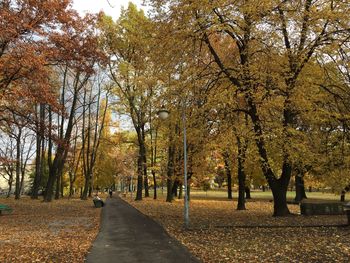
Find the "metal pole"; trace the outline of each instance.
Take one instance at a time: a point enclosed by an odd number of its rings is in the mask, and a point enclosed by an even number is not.
[[[130,188],[131,192],[131,199],[133,195],[133,177],[131,174],[131,190]]]
[[[188,229],[189,227],[189,207],[188,192],[187,173],[187,147],[186,128],[186,115],[185,110],[186,110],[185,106],[185,102],[183,102],[183,111],[182,115],[183,127],[183,133],[184,139],[183,137],[184,143],[184,189],[184,219],[185,229]]]

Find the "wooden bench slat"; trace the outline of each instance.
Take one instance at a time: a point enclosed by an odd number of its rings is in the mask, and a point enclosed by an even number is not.
[[[12,213],[13,209],[10,207],[6,205],[2,204],[0,204],[0,216],[2,213],[2,211],[9,213]]]

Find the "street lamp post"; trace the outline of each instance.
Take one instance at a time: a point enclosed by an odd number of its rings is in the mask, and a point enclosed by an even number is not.
[[[188,188],[187,163],[187,143],[186,122],[186,114],[185,109],[186,111],[185,105],[186,107],[185,102],[183,102],[182,109],[182,114],[183,130],[183,134],[184,154],[184,223],[185,229],[189,229],[189,203],[188,192]],[[163,120],[167,119],[169,115],[169,111],[165,109],[162,107],[157,113],[158,116]]]

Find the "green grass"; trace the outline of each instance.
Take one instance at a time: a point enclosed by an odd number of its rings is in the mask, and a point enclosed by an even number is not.
[[[203,199],[201,198],[208,199],[227,199],[227,191],[211,190],[207,192],[200,190],[192,190],[190,195],[194,198]],[[339,195],[336,195],[332,193],[312,192],[307,192],[306,194],[308,198],[309,199],[330,200],[338,200],[340,199]],[[273,198],[272,193],[271,191],[264,191],[266,192],[258,191],[251,191],[251,195],[252,199],[269,199],[269,200]],[[290,199],[294,199],[295,195],[295,191],[288,191],[287,194],[287,198]],[[237,198],[238,194],[235,190],[233,193],[233,198]]]
[[[195,189],[191,189],[191,198],[196,199],[220,200],[227,200],[227,193],[225,189],[219,190],[210,190],[206,192],[202,190]],[[332,193],[320,192],[306,192],[308,199],[315,200],[329,200],[338,201],[340,200],[340,196]],[[262,199],[271,200],[273,199],[271,191],[256,191],[252,190],[251,195],[252,199]],[[295,191],[287,191],[287,199],[291,200],[295,198]],[[160,188],[157,192],[158,198],[165,198],[166,194],[166,189],[164,189],[163,194]],[[236,199],[238,195],[237,191],[233,191],[233,198]],[[150,189],[150,197],[153,197],[153,190]]]

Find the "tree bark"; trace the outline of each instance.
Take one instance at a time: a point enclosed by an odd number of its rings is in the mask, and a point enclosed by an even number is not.
[[[174,163],[175,147],[171,137],[170,142],[170,144],[168,148],[168,155],[167,174],[167,193],[166,202],[172,202],[173,198],[172,189],[173,182],[172,184],[172,179],[174,172]]]
[[[290,214],[289,210],[287,206],[286,190],[281,186],[280,182],[277,181],[276,184],[271,185],[271,189],[273,194],[274,200],[274,211],[273,216],[285,216]]]
[[[90,91],[88,103],[88,113],[87,120],[88,124],[87,125],[86,142],[83,147],[85,152],[85,162],[84,162],[86,167],[84,170],[84,178],[85,180],[83,194],[81,199],[86,200],[88,196],[91,184],[91,180],[92,174],[91,168],[92,168],[90,164],[91,162],[91,150],[92,152],[91,145],[91,124],[92,118],[91,113],[91,109],[93,101],[92,96],[92,89],[91,87]],[[84,101],[85,101],[87,89],[84,94]],[[84,118],[85,116],[85,110],[84,112]],[[82,128],[85,129],[85,127]]]
[[[8,183],[9,187],[9,190],[6,196],[8,199],[10,197],[12,189],[13,181],[13,173],[9,179]]]
[[[157,187],[156,174],[154,170],[151,171],[153,179],[153,184],[154,192],[153,199],[156,200],[157,198]]]
[[[73,121],[76,111],[76,106],[78,98],[78,92],[84,85],[88,79],[87,75],[84,80],[80,81],[79,74],[75,77],[74,91],[71,108],[68,121],[66,130],[63,141],[58,143],[56,153],[51,168],[49,172],[49,176],[46,188],[46,191],[44,199],[45,202],[51,202],[53,194],[53,189],[56,178],[56,176],[62,172],[67,155],[70,142],[71,135],[74,123]]]
[[[273,194],[274,200],[274,211],[273,216],[286,216],[290,214],[290,212],[287,205],[287,191],[290,178],[291,171],[291,167],[288,162],[284,162],[282,172],[282,174],[280,178],[276,180],[273,180],[270,185]]]
[[[178,181],[179,180],[175,179],[172,187],[172,194],[173,198],[178,196],[177,192],[178,188]]]
[[[80,150],[77,159],[76,156],[77,144],[78,132],[78,128],[76,128],[73,151],[72,161],[73,167],[70,167],[69,172],[69,197],[71,197],[75,194],[74,193],[73,185],[76,179],[76,175],[78,170],[82,152],[82,150]],[[77,160],[75,164],[75,162],[76,158]]]
[[[303,177],[304,176],[296,174],[298,175],[295,175],[295,189],[296,195],[294,200],[299,203],[300,202],[304,199],[306,199],[307,198],[305,190],[304,181]]]
[[[179,183],[179,190],[178,199],[182,199],[183,197],[183,184],[181,183]]]
[[[69,197],[72,197],[74,194],[73,183],[74,185],[74,178],[72,173],[70,171],[69,174]]]
[[[55,189],[56,187],[55,192],[55,198],[57,201],[60,197],[60,190],[61,178],[62,174],[58,174],[56,178],[56,185]]]
[[[91,108],[94,101],[92,97],[92,90],[90,90],[89,98],[88,113],[88,124],[86,137],[87,143],[85,143],[85,135],[84,131],[85,125],[85,114],[83,116],[83,133],[84,142],[82,147],[83,155],[83,161],[85,180],[85,186],[82,198],[86,200],[87,196],[91,197],[94,189],[94,168],[96,160],[97,154],[99,148],[101,135],[104,128],[108,104],[108,92],[107,90],[105,106],[102,115],[101,123],[99,119],[101,115],[100,110],[101,88],[101,84],[99,84],[98,93],[97,92],[96,111],[95,116],[93,116]],[[86,100],[86,95],[87,91],[85,89],[84,96],[84,103]],[[95,122],[93,126],[91,122],[93,117]],[[85,113],[85,106],[83,111]]]
[[[143,169],[144,181],[145,197],[149,197],[149,184],[148,180],[147,163],[146,147],[145,144],[145,136],[144,125],[142,125],[141,130],[142,141],[143,153],[143,157],[142,155],[143,161]]]
[[[252,95],[250,94],[246,97],[249,108],[249,114],[252,121],[255,134],[255,140],[258,150],[260,157],[260,165],[266,179],[272,191],[274,199],[274,216],[286,216],[290,214],[287,204],[286,194],[291,174],[291,168],[288,162],[288,159],[284,158],[282,169],[282,175],[278,180],[271,168],[267,152],[263,135],[261,122],[258,114],[256,106],[252,99]]]
[[[142,196],[143,180],[143,159],[141,151],[142,151],[140,147],[139,151],[139,155],[137,161],[138,165],[137,172],[138,176],[137,177],[137,185],[136,196],[135,201],[140,201],[142,200]]]
[[[158,131],[157,127],[154,131],[155,131],[155,138],[153,138],[153,132],[152,134],[153,128],[151,118],[150,122],[150,126],[151,134],[150,132],[151,138],[151,165],[152,169],[151,171],[153,179],[153,183],[154,191],[153,199],[157,199],[157,186],[156,173],[154,169],[155,164],[156,166],[157,158],[157,143],[158,135]],[[150,111],[150,116],[152,115],[152,111]]]
[[[147,163],[146,147],[145,144],[145,133],[144,128],[143,126],[141,130],[142,134],[142,138],[143,156],[142,155],[143,161],[143,169],[144,181],[145,197],[149,197],[149,184],[148,180]]]
[[[189,202],[190,200],[190,195],[191,197],[190,193],[191,189],[190,184],[188,184],[187,189],[187,198]]]
[[[20,199],[20,184],[21,166],[21,144],[22,128],[18,127],[18,133],[16,136],[16,172],[15,191],[15,199]]]
[[[44,141],[44,119],[45,115],[44,106],[43,104],[40,104],[39,109],[39,114],[37,114],[36,129],[36,149],[35,170],[35,174],[33,183],[31,199],[38,199],[38,195],[39,187],[41,182],[42,174],[42,165],[44,152],[42,150],[42,141]]]
[[[341,202],[345,202],[345,193],[343,190],[341,193],[340,200]]]
[[[138,162],[138,169],[137,186],[136,199],[134,200],[142,200],[142,190],[145,185],[143,180],[146,179],[147,173],[145,176],[145,172],[147,169],[146,162],[145,164],[146,158],[146,149],[144,139],[144,135],[142,131],[142,128],[138,127],[136,127],[137,134],[138,138],[139,149]],[[148,188],[148,184],[147,182],[147,186]]]
[[[237,136],[237,141],[238,153],[237,157],[238,167],[237,165],[238,173],[238,182],[239,186],[238,193],[238,199],[237,210],[244,210],[246,209],[245,204],[245,183],[246,177],[244,169],[244,164],[245,160],[246,150],[247,149],[246,144],[242,139]]]
[[[245,191],[246,197],[244,198],[248,199],[251,199],[251,192],[249,187],[247,186],[245,187]]]
[[[340,201],[345,202],[345,197],[346,191],[347,193],[350,189],[350,185],[347,186],[342,190],[341,194]]]
[[[137,183],[137,187],[136,196],[135,200],[139,201],[142,200],[142,191],[144,184],[143,179],[144,181],[145,162],[144,164],[145,158],[145,153],[146,155],[145,149],[146,151],[143,138],[143,135],[140,127],[136,127],[136,128],[138,139],[139,148],[138,163],[137,174],[138,172]]]
[[[232,199],[232,178],[230,165],[229,160],[229,155],[228,151],[226,151],[223,153],[225,169],[227,180],[227,191],[228,199]]]

